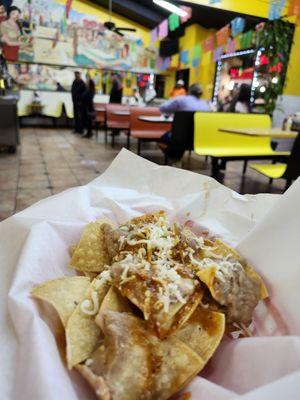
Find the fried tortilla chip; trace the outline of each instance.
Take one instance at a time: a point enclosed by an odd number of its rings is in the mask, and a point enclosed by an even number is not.
[[[95,319],[95,321],[101,328],[102,326],[102,317],[104,313],[108,310],[112,311],[121,312],[133,313],[133,305],[129,302],[127,298],[123,297],[119,291],[115,287],[111,287],[105,297],[100,307],[100,309],[98,314]]]
[[[100,327],[95,322],[95,317],[99,311],[102,302],[109,289],[109,284],[107,280],[101,277],[94,280],[90,285],[76,308],[70,317],[67,324],[66,329],[67,353],[67,360],[69,369],[88,358],[103,338],[103,337]]]
[[[213,299],[222,306],[225,307],[226,321],[229,324],[234,323],[243,324],[247,326],[251,323],[253,312],[262,296],[268,295],[266,289],[261,279],[256,273],[242,258],[236,251],[230,248],[219,240],[216,240],[212,246],[202,250],[198,260],[194,258],[193,262],[198,264],[198,269],[197,276],[208,288]]]
[[[64,327],[66,326],[69,318],[83,297],[90,284],[89,278],[76,276],[74,277],[65,277],[44,282],[34,287],[30,294],[35,298],[43,300],[51,304],[57,311]]]
[[[175,336],[188,346],[202,358],[205,363],[210,359],[219,345],[224,334],[225,328],[225,318],[224,314],[207,310],[200,306],[199,306],[185,325],[175,333]]]
[[[204,365],[203,359],[173,335],[166,340],[160,341],[147,326],[146,322],[130,314],[106,311],[103,316],[103,330],[105,338],[104,345],[101,345],[84,364],[76,367],[95,389],[99,399],[112,400],[165,400],[178,391],[200,371]]]
[[[93,222],[85,226],[81,237],[78,245],[77,245],[73,254],[69,265],[70,267],[79,271],[92,272],[101,272],[106,264],[110,264],[110,260],[104,240],[102,226],[104,224],[108,224],[113,225],[112,221],[104,219]]]

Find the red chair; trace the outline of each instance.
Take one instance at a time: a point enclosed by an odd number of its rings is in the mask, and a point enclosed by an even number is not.
[[[138,139],[138,147],[137,152],[140,156],[141,150],[141,146],[142,142],[158,141],[164,133],[171,130],[172,123],[167,121],[163,122],[154,122],[144,121],[139,118],[142,116],[160,116],[162,115],[158,107],[131,107],[130,124],[131,127],[130,136]]]
[[[116,104],[107,104],[106,107],[106,142],[107,140],[107,132],[109,129],[114,130],[122,130],[126,131],[127,137],[127,147],[129,147],[130,123],[130,108],[128,105]],[[116,135],[112,134],[112,148],[114,145],[114,141]]]
[[[95,117],[96,138],[97,141],[98,139],[98,133],[100,128],[104,128],[106,133],[106,108],[107,104],[105,103],[94,103]],[[105,143],[107,143],[107,135],[105,135]]]

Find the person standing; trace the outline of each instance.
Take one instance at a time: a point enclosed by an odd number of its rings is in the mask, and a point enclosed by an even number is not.
[[[118,104],[122,103],[123,89],[123,87],[121,79],[117,74],[114,74],[112,77],[112,86],[110,94],[110,98],[109,102],[112,103]]]
[[[175,98],[179,96],[184,96],[188,93],[186,93],[186,89],[184,88],[185,84],[183,80],[181,79],[177,81],[175,86],[171,92],[170,94],[170,98]]]
[[[86,86],[84,82],[81,78],[81,75],[79,71],[75,71],[75,78],[73,82],[71,91],[72,95],[73,106],[74,114],[75,127],[74,128],[74,133],[83,133],[82,110],[82,100],[84,93],[86,90]]]
[[[92,127],[93,121],[95,117],[94,103],[95,89],[95,84],[93,80],[89,78],[85,92],[83,93],[82,100],[82,116],[83,126],[87,131],[85,135],[82,136],[85,138],[91,138],[93,135],[92,131]]]

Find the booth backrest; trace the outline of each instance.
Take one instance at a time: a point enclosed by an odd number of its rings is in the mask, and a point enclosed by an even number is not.
[[[158,123],[153,124],[141,120],[138,118],[142,115],[147,116],[160,116],[161,114],[159,108],[155,107],[131,107],[131,114],[130,118],[131,132],[133,131],[137,131],[141,132],[144,131],[148,131],[151,125],[152,130],[153,129],[157,129],[160,124]]]
[[[174,120],[172,124],[172,133],[171,137],[170,142],[166,151],[167,156],[174,159],[181,159],[183,155],[186,150],[193,150],[194,140],[194,112],[181,111],[174,114]]]
[[[130,109],[128,105],[116,104],[111,103],[106,105],[106,123],[108,128],[125,129],[129,129],[130,125],[130,115],[116,115],[115,112],[120,111],[130,111]]]
[[[271,149],[271,139],[268,137],[251,136],[225,133],[220,132],[219,129],[236,128],[234,129],[245,128],[271,128],[271,119],[269,115],[251,114],[227,113],[209,113],[197,112],[195,115],[194,148],[196,152],[200,154],[208,149],[216,149],[220,148],[225,149],[244,148],[246,147],[250,149],[259,148]]]

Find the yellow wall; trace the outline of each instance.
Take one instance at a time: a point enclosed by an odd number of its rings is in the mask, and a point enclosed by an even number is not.
[[[212,7],[236,12],[266,18],[268,17],[270,0],[228,0],[223,0],[219,3],[209,4],[209,0],[188,0],[188,2]],[[287,11],[287,5],[281,14],[286,15]]]
[[[200,82],[203,86],[204,93],[203,94],[203,98],[207,99],[211,99],[212,95],[214,77],[215,73],[215,64],[212,59],[212,53],[204,53],[201,60],[201,64],[197,68],[193,68],[192,63],[192,50],[196,44],[200,44],[204,40],[214,31],[203,28],[196,24],[194,24],[186,28],[184,36],[180,40],[180,51],[189,50],[190,58],[190,62],[186,65],[181,67],[181,69],[190,68],[190,79],[189,84]],[[166,78],[165,93],[165,97],[168,98],[171,91],[175,84],[175,79],[176,75],[175,71],[171,71]]]
[[[283,94],[288,95],[300,96],[300,26],[298,26],[295,31],[294,42],[291,52],[289,65],[288,67],[286,79],[286,83]]]

